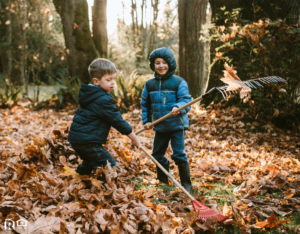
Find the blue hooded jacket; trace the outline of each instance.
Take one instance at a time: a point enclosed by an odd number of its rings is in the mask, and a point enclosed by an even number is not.
[[[150,67],[154,72],[154,78],[147,80],[142,93],[141,105],[142,109],[142,118],[143,124],[154,121],[171,112],[173,107],[177,107],[179,108],[192,100],[189,91],[186,81],[182,78],[173,74],[176,69],[176,61],[172,51],[168,48],[160,48],[153,51],[150,56]],[[188,107],[181,111],[179,115],[170,117],[154,126],[154,130],[160,132],[169,132],[178,130],[189,129],[189,122],[187,113],[192,107]],[[169,69],[165,76],[161,77],[155,72],[154,65],[155,58],[162,58],[168,63]]]
[[[80,106],[77,110],[72,122],[68,138],[69,142],[81,144],[87,144],[91,143],[106,144],[107,139],[111,126],[118,130],[121,134],[126,135],[130,134],[132,130],[131,126],[123,119],[121,114],[118,110],[113,100],[105,90],[100,87],[91,85],[82,84],[79,95],[79,102]]]

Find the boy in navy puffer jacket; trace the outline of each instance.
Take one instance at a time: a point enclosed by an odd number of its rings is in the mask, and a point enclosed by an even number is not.
[[[187,84],[183,78],[173,75],[176,69],[176,60],[171,50],[167,48],[160,48],[153,51],[150,56],[150,67],[154,72],[154,78],[148,80],[145,85],[142,94],[141,107],[142,105],[142,119],[145,129],[149,129],[149,124],[154,121],[167,114],[172,112],[172,116],[154,126],[155,136],[153,150],[152,154],[161,165],[169,172],[169,163],[165,156],[164,157],[170,141],[173,152],[172,157],[178,167],[181,183],[187,191],[191,190],[192,186],[190,178],[190,170],[188,161],[184,149],[184,140],[185,134],[184,130],[188,129],[189,123],[187,113],[190,109],[190,107],[187,108],[178,112],[177,109],[191,101],[191,98]],[[168,183],[168,178],[159,167],[156,167],[157,171],[157,177],[161,182]]]
[[[116,161],[102,145],[106,143],[111,126],[118,130],[121,134],[126,135],[132,140],[133,146],[139,147],[140,141],[134,133],[131,127],[122,117],[109,93],[115,87],[115,79],[117,70],[114,64],[108,60],[100,58],[93,61],[90,65],[88,70],[92,80],[93,85],[82,84],[79,95],[79,102],[80,106],[77,110],[72,123],[69,134],[68,139],[74,149],[83,161],[77,168],[77,172],[82,175],[90,174],[93,169],[97,169],[99,167],[104,167],[107,163],[108,160],[113,168],[116,164]]]

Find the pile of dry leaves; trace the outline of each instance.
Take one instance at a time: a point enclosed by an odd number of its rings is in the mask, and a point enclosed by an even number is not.
[[[100,168],[93,174],[88,176],[80,176],[75,171],[80,160],[67,141],[68,132],[73,116],[66,112],[57,113],[50,110],[34,112],[18,107],[8,110],[0,110],[0,233],[5,233],[5,221],[16,222],[21,219],[26,220],[27,226],[15,226],[14,230],[18,233],[164,233],[195,233],[195,230],[214,232],[219,228],[228,228],[234,225],[249,233],[254,229],[274,228],[289,220],[278,221],[276,217],[289,215],[300,208],[300,168],[298,143],[299,138],[268,125],[264,126],[265,133],[247,133],[246,128],[254,130],[259,123],[245,124],[239,120],[243,114],[238,108],[221,109],[217,107],[209,110],[193,107],[189,114],[191,122],[190,130],[186,132],[186,150],[190,163],[196,198],[229,218],[223,226],[212,219],[203,224],[199,222],[189,200],[177,189],[167,194],[156,188],[155,164],[140,150],[131,148],[130,141],[115,130],[111,131],[106,147],[111,154],[116,158],[118,174],[108,166],[104,169]],[[218,203],[219,198],[206,196],[208,188],[214,188],[214,183],[221,183],[224,189],[235,186],[234,195],[226,197],[227,202],[223,204]],[[136,130],[143,128],[139,115],[135,112],[122,115]],[[139,135],[141,140],[151,153],[154,132],[150,130]],[[172,174],[178,179],[178,172],[170,157],[172,149],[168,148],[167,156],[171,163]],[[271,194],[283,190],[282,198],[274,198]],[[105,186],[101,181],[102,170],[105,174],[108,182]],[[148,186],[150,190],[137,189],[138,185]],[[157,199],[169,201],[163,204],[155,203]],[[115,184],[115,177],[119,178]]]

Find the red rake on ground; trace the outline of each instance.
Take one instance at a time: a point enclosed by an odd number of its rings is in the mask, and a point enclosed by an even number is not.
[[[215,91],[220,91],[224,99],[232,92],[240,92],[240,97],[244,98],[251,92],[252,88],[263,87],[263,84],[276,83],[280,82],[287,83],[284,79],[276,76],[272,76],[261,78],[244,81],[241,81],[237,75],[235,70],[226,63],[225,62],[224,66],[226,70],[224,73],[224,78],[220,79],[225,83],[228,84],[227,86],[215,87],[210,90],[206,93],[197,98],[183,106],[177,109],[178,112],[182,110],[203,99]],[[151,158],[154,162],[174,183],[192,200],[194,209],[198,214],[198,219],[204,223],[208,218],[217,218],[219,222],[223,222],[228,218],[211,209],[202,203],[198,201],[176,181],[154,157],[142,146],[140,148],[145,152],[147,156]],[[168,118],[173,115],[169,113],[149,125],[153,126],[164,120]],[[146,129],[144,128],[136,132],[136,135],[144,131]]]
[[[202,203],[198,201],[187,191],[173,178],[170,174],[150,153],[142,146],[139,147],[146,153],[148,157],[150,157],[159,168],[179,187],[192,201],[193,206],[195,211],[198,212],[198,219],[199,219],[203,222],[205,222],[205,220],[211,217],[213,218],[217,218],[218,220],[218,222],[222,222],[228,218],[211,209]]]

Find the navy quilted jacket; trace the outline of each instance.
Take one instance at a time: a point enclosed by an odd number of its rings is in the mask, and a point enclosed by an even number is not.
[[[79,102],[80,106],[77,111],[73,119],[68,138],[68,141],[73,143],[86,144],[92,143],[105,144],[110,130],[111,126],[118,130],[121,134],[126,135],[130,134],[132,130],[131,126],[123,119],[115,104],[113,100],[108,93],[98,86],[82,84],[79,95]]]
[[[147,80],[142,93],[141,108],[142,106],[142,118],[143,124],[154,121],[167,114],[170,113],[173,107],[177,107],[179,108],[192,100],[189,91],[186,81],[182,78],[173,74],[176,69],[176,61],[172,51],[168,48],[160,48],[153,51],[150,56],[150,67],[154,72],[154,62],[156,58],[162,58],[169,64],[169,69],[167,73],[164,77],[160,77],[155,71],[154,78]],[[189,123],[187,113],[190,109],[190,106],[180,112],[180,114],[176,116],[172,116],[165,120],[154,126],[154,130],[160,132],[169,132],[179,130],[188,129]]]

